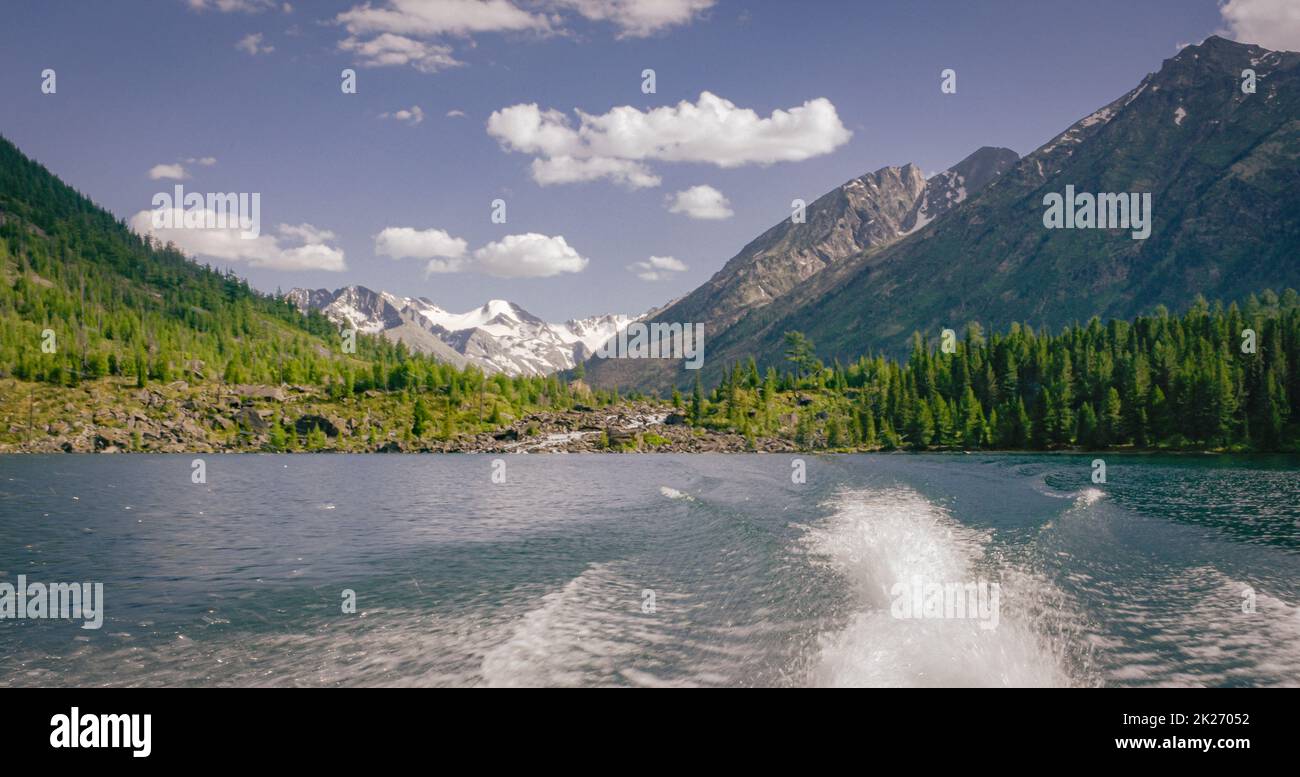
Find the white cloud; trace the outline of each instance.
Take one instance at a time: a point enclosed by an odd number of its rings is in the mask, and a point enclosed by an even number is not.
[[[465,117],[466,115],[464,111],[457,109],[453,109],[446,112],[446,117],[451,118]]]
[[[552,237],[535,233],[505,236],[502,240],[491,243],[475,251],[474,256],[478,269],[486,274],[502,278],[549,277],[564,273],[582,272],[589,260],[581,256],[560,236]]]
[[[190,178],[190,173],[186,165],[196,165],[207,167],[215,165],[217,161],[215,157],[190,157],[176,163],[155,165],[149,171],[149,177],[153,180],[185,180]]]
[[[700,13],[712,7],[716,0],[555,0],[557,6],[570,8],[590,20],[609,21],[620,28],[620,37],[645,37],[673,26],[689,23]]]
[[[411,124],[412,126],[420,124],[424,119],[424,114],[422,109],[417,104],[408,109],[402,109],[392,112],[386,112],[379,115],[379,119],[390,119]]]
[[[372,33],[391,33],[421,37],[430,37],[442,35],[468,35],[472,33],[533,30],[544,31],[551,27],[545,16],[525,12],[507,0],[389,0],[376,6],[366,2],[339,14],[335,19],[354,35]]]
[[[309,244],[280,251],[268,258],[249,262],[254,266],[289,271],[302,271],[313,270],[339,272],[347,270],[343,250],[320,244]]]
[[[298,240],[307,244],[323,244],[337,239],[335,233],[329,230],[317,228],[310,224],[305,223],[297,225],[280,224],[278,230],[282,236]]]
[[[187,0],[187,5],[194,11],[202,11],[213,10],[224,13],[258,13],[276,7],[276,0]],[[286,5],[286,13],[290,10]]]
[[[367,41],[362,41],[354,35],[339,42],[339,49],[356,54],[360,65],[366,67],[389,67],[410,65],[421,72],[432,73],[462,65],[453,55],[451,47],[441,44],[425,42],[392,33],[385,33]]]
[[[340,49],[358,54],[361,65],[371,67],[411,65],[421,72],[433,73],[464,64],[455,58],[451,46],[427,39],[446,35],[467,36],[475,33],[531,30],[546,31],[550,25],[545,17],[525,12],[507,0],[388,0],[377,5],[367,2],[336,15],[335,20],[350,34],[338,44]]]
[[[450,47],[439,41],[447,37],[469,38],[480,33],[535,33],[539,35],[565,34],[563,12],[572,12],[590,21],[609,22],[618,28],[620,38],[648,36],[672,27],[689,23],[715,4],[717,0],[372,0],[354,6],[334,16],[334,23],[343,27],[349,36],[338,44],[345,51],[363,51],[378,48],[384,56],[369,55],[362,63],[372,66],[411,63],[430,73],[461,63],[455,60]],[[424,56],[407,56],[404,62],[398,50],[408,51],[419,44],[428,48]],[[208,0],[208,2],[265,3],[271,0]],[[191,0],[202,5],[205,0]]]
[[[136,214],[130,221],[131,229],[142,235],[151,235],[163,243],[173,243],[188,254],[232,262],[244,262],[251,266],[290,271],[307,270],[342,271],[346,269],[344,251],[324,243],[334,239],[334,233],[305,224],[295,226],[282,224],[277,227],[281,237],[303,243],[292,247],[281,246],[281,238],[263,234],[251,239],[242,238],[239,226],[224,229],[192,228],[159,228],[154,226],[155,210],[145,210]],[[183,223],[187,212],[180,208],[171,210],[172,223]],[[218,214],[205,208],[198,217],[215,221]]]
[[[275,50],[274,46],[263,44],[263,33],[250,33],[242,38],[235,44],[235,48],[254,56],[261,54],[269,54]]]
[[[537,104],[520,104],[494,111],[488,119],[488,131],[505,149],[535,155],[542,164],[534,164],[533,173],[538,183],[583,181],[605,176],[632,186],[657,185],[654,175],[643,166],[632,170],[626,163],[653,161],[711,163],[723,168],[801,160],[829,153],[848,141],[852,134],[841,122],[834,105],[827,98],[816,98],[794,108],[774,111],[767,118],[706,91],[697,100],[643,111],[631,106],[616,107],[601,116],[577,111],[578,127],[574,127],[566,114],[556,110],[541,110]]]
[[[428,260],[425,271],[430,274],[458,272],[466,268],[464,259],[468,246],[467,241],[452,236],[444,230],[438,229],[417,230],[407,227],[387,227],[375,237],[375,253],[396,259],[413,258]]]
[[[633,189],[659,186],[661,178],[644,165],[638,162],[600,157],[580,159],[569,156],[561,156],[548,159],[535,159],[531,165],[532,176],[539,185],[545,186],[555,184],[586,182],[606,178]]]
[[[471,269],[470,264],[464,257],[459,258],[434,258],[427,261],[425,268],[426,275],[459,273]]]
[[[387,227],[375,236],[374,253],[396,259],[413,258],[427,260],[426,273],[433,274],[464,272],[478,272],[502,278],[538,278],[583,271],[589,261],[577,253],[562,236],[550,236],[534,233],[509,235],[469,253],[467,241],[449,234],[446,230],[435,228],[419,230],[408,227]]]
[[[1293,0],[1229,0],[1220,4],[1219,10],[1226,27],[1221,34],[1244,43],[1250,43],[1274,50],[1300,51],[1300,4]]]
[[[636,273],[638,278],[649,281],[667,280],[674,273],[683,272],[688,269],[687,265],[673,257],[651,256],[648,260],[635,262],[626,268],[630,271]]]
[[[720,220],[730,218],[734,213],[727,198],[718,190],[708,185],[698,185],[666,197],[670,213],[680,213],[697,220]]]
[[[177,163],[175,164],[159,164],[152,167],[149,171],[149,177],[153,180],[161,180],[165,179],[174,180],[183,180],[188,178],[189,174],[182,164]]]

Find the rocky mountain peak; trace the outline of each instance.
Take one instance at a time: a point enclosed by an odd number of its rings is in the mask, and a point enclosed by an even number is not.
[[[541,375],[571,368],[637,318],[613,313],[571,320],[561,324],[550,324],[510,300],[494,299],[464,314],[446,311],[425,297],[409,298],[354,285],[333,291],[294,289],[283,296],[304,311],[315,308],[340,325],[346,324],[362,332],[379,334],[457,366],[475,365],[490,373]]]
[[[918,234],[878,250],[865,250],[837,261],[833,271],[819,273],[759,316],[744,315],[714,343],[705,373],[745,355],[779,354],[784,331],[801,331],[817,344],[823,357],[849,358],[868,349],[905,354],[913,330],[931,336],[942,328],[974,320],[993,330],[1021,321],[1051,328],[1092,317],[1128,319],[1162,305],[1174,309],[1187,305],[1198,295],[1236,301],[1264,288],[1283,289],[1300,286],[1300,179],[1295,175],[1300,154],[1300,53],[1268,51],[1257,46],[1214,38],[1184,49],[1115,100],[1086,115],[978,190],[973,188],[985,163],[1007,164],[1014,155],[983,149],[927,182],[925,201],[905,226]],[[1136,239],[1125,229],[1047,230],[1041,217],[1045,194],[1072,186],[1081,192],[1140,193],[1151,200],[1148,235]],[[1241,89],[1246,68],[1256,71],[1255,91]],[[625,375],[620,385],[651,385],[665,375],[653,374],[642,384]],[[940,206],[961,204],[942,218]],[[688,377],[668,374],[681,385]]]
[[[1019,160],[1019,155],[1009,148],[985,146],[977,150],[944,172],[959,174],[970,191],[981,189],[993,179],[1007,170]]]
[[[805,222],[799,223],[788,217],[747,245],[704,285],[646,318],[654,320],[704,323],[706,335],[715,339],[744,317],[779,300],[827,269],[853,256],[900,241],[960,204],[1018,161],[1016,153],[1007,149],[984,147],[928,181],[920,167],[912,163],[881,168],[850,180],[807,205]],[[638,379],[630,373],[639,369],[657,369],[652,365],[627,366],[607,359],[588,364],[595,380],[610,384],[631,384]],[[627,379],[612,373],[629,371]]]

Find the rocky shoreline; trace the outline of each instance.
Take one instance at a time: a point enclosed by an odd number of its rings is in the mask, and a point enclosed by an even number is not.
[[[47,453],[431,453],[503,454],[585,453],[845,453],[879,451],[881,447],[802,447],[793,440],[794,415],[781,416],[781,428],[789,437],[754,436],[688,424],[684,410],[664,401],[626,400],[604,408],[578,404],[564,409],[534,411],[489,431],[441,436],[432,431],[417,439],[411,433],[410,403],[393,394],[373,391],[333,400],[317,387],[289,385],[275,386],[175,382],[138,387],[128,380],[106,379],[68,388],[28,383],[0,378],[0,454]],[[289,443],[278,446],[273,439],[273,424],[288,431]],[[1145,450],[1125,446],[1108,452],[1177,453],[1177,449]],[[1081,453],[1084,447],[1055,447],[1052,452]],[[1201,455],[1228,452],[1221,450],[1186,450]],[[962,449],[932,448],[953,453]]]
[[[311,386],[190,385],[182,381],[140,388],[126,383],[98,382],[70,388],[38,387],[6,379],[0,382],[4,411],[0,418],[0,453],[179,453],[262,452],[279,449],[270,444],[272,423],[286,424],[300,436],[317,429],[323,444],[312,448],[292,443],[285,452],[430,453],[598,453],[647,452],[690,453],[797,452],[793,441],[769,437],[748,438],[739,434],[690,426],[681,410],[665,402],[629,401],[605,408],[585,407],[530,413],[491,432],[461,433],[447,439],[411,439],[408,423],[397,415],[393,397],[377,392],[333,401]]]

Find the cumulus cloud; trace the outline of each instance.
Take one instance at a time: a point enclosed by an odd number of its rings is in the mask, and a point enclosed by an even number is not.
[[[151,180],[185,180],[191,178],[190,173],[186,165],[196,165],[204,167],[209,167],[215,165],[217,161],[215,157],[209,156],[205,157],[192,157],[186,158],[176,163],[166,163],[153,166],[148,173]]]
[[[453,109],[446,112],[446,117],[450,118],[454,118],[465,117],[466,115],[464,111],[457,109]]]
[[[130,221],[131,229],[142,235],[151,235],[162,243],[173,243],[187,254],[225,261],[246,263],[250,266],[289,271],[318,270],[337,272],[347,270],[343,250],[326,244],[334,238],[334,233],[307,224],[278,226],[279,237],[264,235],[245,240],[238,225],[227,228],[155,228],[155,210],[145,210],[136,214]],[[204,209],[189,216],[215,223],[218,213]],[[171,211],[172,224],[184,224],[187,213],[184,209],[176,208]],[[301,244],[289,246],[282,245],[282,239]]]
[[[635,262],[626,268],[630,271],[636,273],[638,278],[649,281],[667,280],[674,273],[683,272],[688,269],[687,265],[673,257],[651,256],[648,260]]]
[[[426,275],[459,273],[470,269],[468,261],[465,257],[459,258],[437,258],[429,259],[425,266],[425,271]]]
[[[560,156],[547,159],[535,159],[531,165],[532,176],[539,185],[545,186],[555,184],[587,182],[605,178],[633,189],[659,186],[661,178],[644,165],[633,161],[599,157],[582,159],[569,156]]]
[[[418,230],[407,227],[388,227],[375,236],[375,253],[396,259],[411,258],[427,260],[426,274],[465,272],[478,272],[502,278],[538,278],[583,271],[589,261],[577,253],[562,236],[550,236],[534,233],[510,235],[468,253],[468,242],[441,229]]]
[[[686,190],[680,191],[666,197],[670,213],[680,213],[697,220],[720,220],[730,218],[734,213],[727,198],[718,190],[708,185],[697,185]]]
[[[177,163],[173,164],[159,164],[152,167],[149,171],[149,177],[153,180],[183,180],[189,177],[188,172],[182,164]]]
[[[365,42],[354,36],[339,42],[339,49],[356,54],[358,64],[364,67],[392,67],[408,65],[423,73],[432,73],[462,65],[453,55],[450,46],[422,41],[391,33],[385,33]]]
[[[479,270],[489,275],[502,278],[530,278],[549,277],[565,273],[578,273],[588,265],[588,259],[581,256],[560,236],[553,237],[535,233],[526,233],[517,235],[510,235],[476,250],[473,255]]]
[[[453,237],[446,231],[441,229],[418,230],[407,227],[387,227],[375,237],[375,250],[377,254],[388,256],[395,259],[410,258],[428,259],[436,257],[457,258],[465,255],[468,245],[465,240]]]
[[[330,230],[320,229],[307,223],[296,225],[280,224],[278,230],[282,236],[300,241],[307,244],[322,244],[336,240],[336,234]]]
[[[274,46],[263,44],[263,33],[250,33],[242,38],[235,44],[235,48],[245,52],[252,56],[256,56],[260,54],[269,54],[275,50]]]
[[[389,119],[401,122],[408,123],[413,126],[421,123],[424,119],[424,112],[418,105],[414,105],[407,109],[402,109],[392,112],[384,112],[379,115],[379,119]]]
[[[592,21],[610,23],[616,27],[620,38],[645,37],[692,21],[715,4],[715,0],[448,0],[372,0],[347,9],[334,17],[334,23],[344,28],[349,36],[339,44],[343,50],[359,52],[380,45],[384,51],[383,64],[414,64],[427,73],[445,69],[448,65],[435,65],[440,58],[455,61],[451,48],[440,41],[448,37],[469,38],[482,33],[534,33],[540,35],[565,34],[564,25],[570,14]],[[430,48],[424,57],[409,57],[404,61],[393,51],[399,41],[404,51],[418,44]],[[206,0],[210,2],[270,2],[266,0]],[[376,65],[379,58],[362,59],[362,64]]]
[[[457,272],[465,268],[464,260],[468,246],[465,240],[451,236],[447,231],[440,229],[417,230],[409,227],[388,227],[375,236],[375,253],[396,259],[411,258],[428,260],[425,271],[430,274]]]
[[[507,0],[438,0],[432,3],[425,0],[389,0],[376,5],[367,2],[339,14],[335,20],[354,35],[372,33],[394,33],[407,36],[430,37],[441,35],[468,35],[472,33],[535,30],[548,30],[550,25],[546,17],[525,12]]]
[[[577,127],[560,110],[543,110],[536,104],[520,104],[494,111],[488,119],[488,132],[507,150],[535,155],[533,175],[539,184],[594,180],[603,177],[634,187],[658,185],[657,177],[643,165],[649,161],[710,163],[724,168],[802,160],[833,152],[853,135],[840,121],[835,107],[827,98],[816,98],[791,109],[773,111],[767,118],[706,91],[693,103],[688,101],[644,111],[633,106],[617,106],[601,116],[577,111]]]
[[[523,11],[507,0],[389,0],[376,5],[368,2],[351,8],[337,15],[334,21],[348,31],[348,37],[338,43],[340,49],[356,54],[359,64],[368,67],[401,66],[409,65],[422,72],[433,73],[463,64],[456,59],[450,46],[430,39],[448,35],[467,36],[475,33],[550,29],[546,17]]]
[[[1241,42],[1256,44],[1272,50],[1300,51],[1300,5],[1294,0],[1229,0],[1220,4],[1219,11],[1226,27],[1219,33]]]
[[[341,272],[347,270],[342,249],[319,244],[309,244],[302,246],[281,250],[267,258],[258,258],[250,263],[254,266],[290,271],[317,270],[335,272]]]
[[[186,0],[189,7],[195,11],[204,11],[213,10],[224,13],[259,13],[276,7],[276,0]],[[287,14],[293,9],[286,3],[283,8]]]
[[[671,27],[691,22],[696,16],[714,5],[717,0],[556,0],[556,6],[571,9],[590,20],[611,22],[620,29],[619,37],[645,37]]]

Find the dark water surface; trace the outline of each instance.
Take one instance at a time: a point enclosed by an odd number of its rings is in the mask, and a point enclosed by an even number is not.
[[[1300,683],[1300,465],[1296,458],[1107,455],[1107,484],[1090,482],[1092,455],[892,455],[807,457],[807,484],[792,484],[790,456],[550,455],[504,457],[507,482],[494,484],[489,456],[208,455],[206,484],[191,483],[191,456],[0,456],[0,582],[103,582],[105,607],[102,629],[90,630],[71,620],[0,619],[0,687],[24,685],[1295,685]],[[895,618],[891,586],[915,580],[997,582],[1001,594],[996,628],[973,619]],[[343,589],[356,591],[357,612],[342,612]]]

